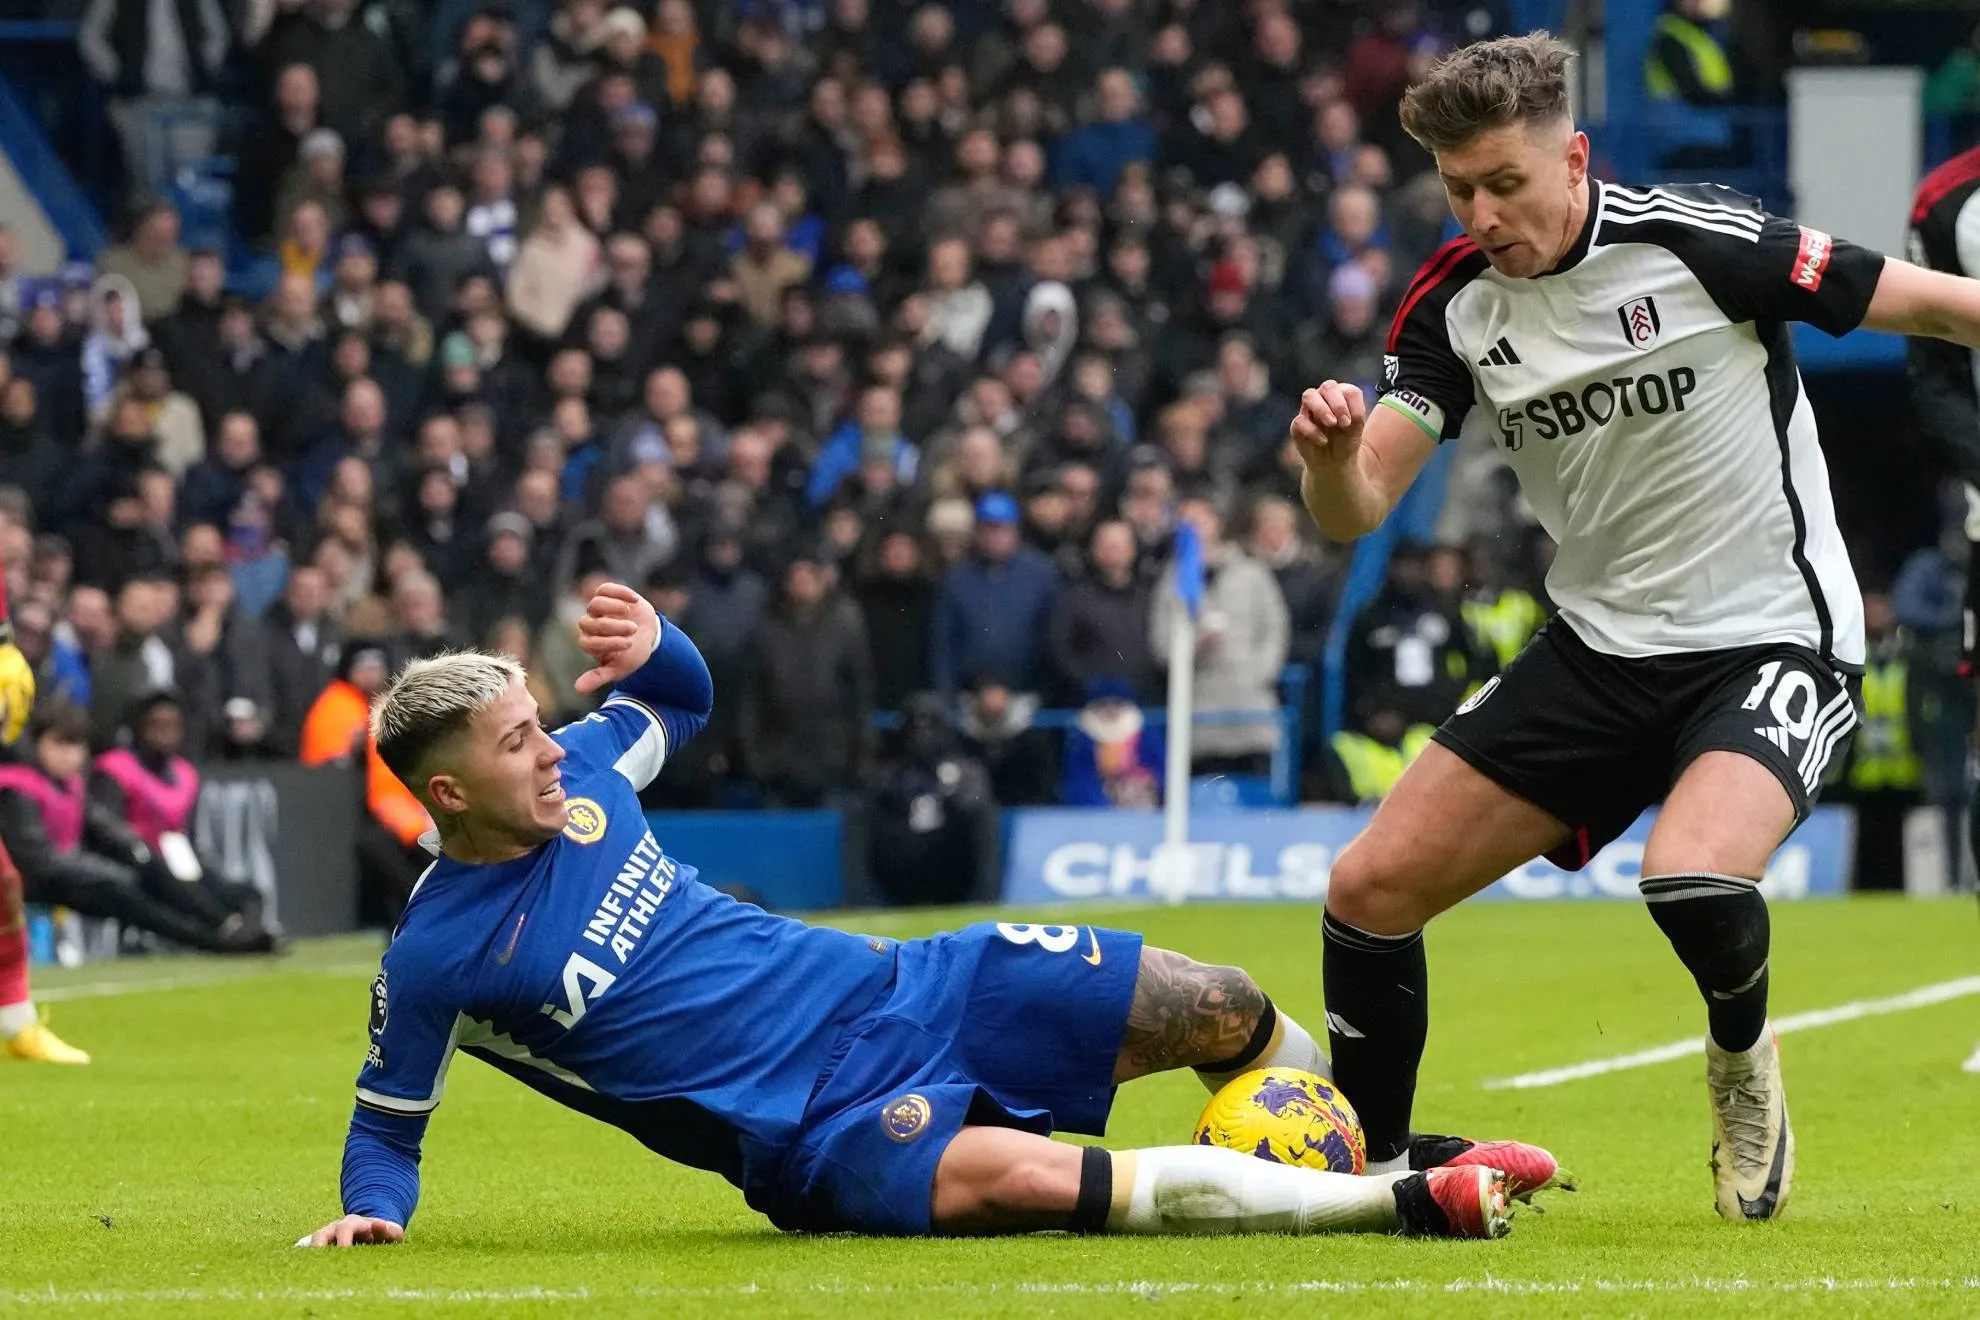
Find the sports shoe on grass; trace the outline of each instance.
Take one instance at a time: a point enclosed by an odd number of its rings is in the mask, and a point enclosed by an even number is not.
[[[1407,1151],[1412,1170],[1481,1166],[1499,1169],[1506,1174],[1506,1193],[1510,1198],[1530,1204],[1535,1192],[1553,1189],[1572,1191],[1577,1187],[1572,1175],[1563,1170],[1552,1153],[1539,1146],[1513,1141],[1478,1142],[1464,1137],[1413,1134]]]
[[[15,1059],[73,1065],[89,1064],[91,1058],[87,1053],[68,1044],[55,1035],[43,1021],[37,1020],[6,1041],[3,1049],[7,1056]]]
[[[1795,1143],[1786,1108],[1777,1039],[1769,1025],[1750,1049],[1737,1053],[1725,1052],[1707,1037],[1706,1046],[1708,1083],[1714,1123],[1711,1165],[1714,1174],[1717,1212],[1725,1219],[1758,1221],[1780,1218],[1787,1205],[1794,1171]]]
[[[1480,1165],[1431,1169],[1399,1179],[1394,1186],[1397,1207],[1405,1235],[1476,1239],[1503,1237],[1511,1230],[1505,1175],[1499,1170]]]

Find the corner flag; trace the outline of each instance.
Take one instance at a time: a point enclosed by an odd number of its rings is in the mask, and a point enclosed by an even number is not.
[[[1201,540],[1194,526],[1185,522],[1176,529],[1174,547],[1175,583],[1177,593],[1193,621],[1200,614],[1205,581],[1205,576]]]
[[[1167,756],[1164,786],[1164,840],[1155,857],[1150,887],[1173,903],[1181,903],[1190,890],[1194,867],[1188,849],[1188,833],[1196,626],[1206,586],[1202,544],[1195,527],[1185,522],[1177,527],[1173,548],[1174,591],[1185,609],[1172,615],[1169,640],[1169,671],[1167,713]]]

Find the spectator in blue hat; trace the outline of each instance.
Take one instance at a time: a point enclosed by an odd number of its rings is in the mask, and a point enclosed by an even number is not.
[[[1011,494],[1000,491],[981,496],[976,503],[974,540],[971,555],[948,571],[938,593],[931,645],[931,677],[936,692],[953,701],[964,674],[995,679],[1016,692],[1036,691],[1044,676],[1049,617],[1058,589],[1058,577],[1049,559],[1020,542],[1018,502]]]

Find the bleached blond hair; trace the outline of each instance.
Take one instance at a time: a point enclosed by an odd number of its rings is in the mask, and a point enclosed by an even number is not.
[[[374,702],[369,720],[380,757],[402,783],[418,791],[412,780],[414,770],[436,744],[464,729],[470,720],[501,697],[511,681],[525,679],[524,667],[509,657],[475,650],[457,650],[410,662]]]

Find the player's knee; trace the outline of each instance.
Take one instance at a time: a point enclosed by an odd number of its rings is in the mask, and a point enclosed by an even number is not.
[[[1227,965],[1209,965],[1203,968],[1207,985],[1214,993],[1214,998],[1204,1001],[1219,1004],[1221,1013],[1247,1029],[1255,1024],[1264,1011],[1266,995],[1247,971],[1239,967]]]
[[[1331,868],[1325,906],[1338,920],[1370,934],[1403,935],[1421,928],[1435,913],[1429,908],[1419,886],[1410,885],[1407,877],[1381,858],[1378,852],[1357,839],[1340,854]]]

